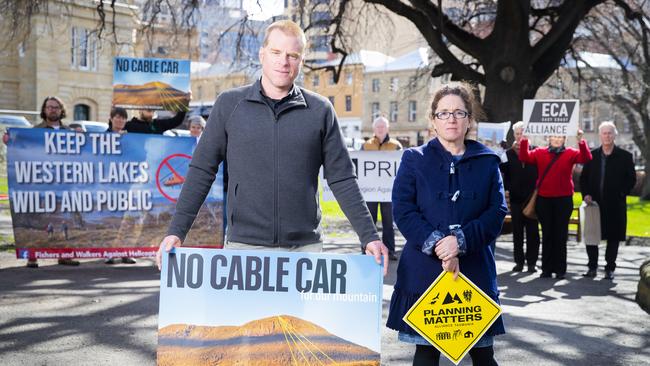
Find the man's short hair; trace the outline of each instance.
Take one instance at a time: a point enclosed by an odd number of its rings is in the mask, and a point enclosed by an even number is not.
[[[613,121],[604,121],[599,125],[598,129],[599,133],[600,133],[602,129],[608,127],[612,129],[614,133],[614,135],[618,135],[618,132],[616,126]]]
[[[268,43],[268,39],[270,34],[273,30],[277,29],[287,34],[293,35],[298,38],[301,44],[302,48],[302,52],[303,56],[306,46],[306,37],[303,31],[298,24],[290,20],[281,20],[273,23],[269,25],[266,29],[262,45],[264,47],[266,47]]]
[[[523,121],[519,121],[512,125],[512,128],[513,132],[517,129],[524,129],[525,127],[525,123]]]
[[[193,115],[192,117],[191,115],[188,119],[190,126],[193,125],[200,125],[202,129],[205,129],[206,123],[205,119],[202,116],[198,115]]]
[[[382,115],[374,119],[374,120],[372,124],[373,129],[377,124],[381,123],[385,123],[385,124],[388,128],[390,125],[389,121],[386,117]]]
[[[66,110],[65,105],[61,99],[55,96],[47,96],[44,100],[42,104],[40,116],[44,121],[47,117],[47,116],[45,112],[47,102],[51,100],[55,101],[59,104],[61,113],[60,120],[64,119],[66,116]]]

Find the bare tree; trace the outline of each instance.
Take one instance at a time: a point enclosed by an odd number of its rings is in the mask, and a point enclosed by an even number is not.
[[[586,18],[572,49],[571,55],[576,64],[571,75],[574,81],[580,85],[586,99],[605,102],[620,110],[630,127],[634,142],[640,150],[645,161],[645,170],[646,178],[642,189],[641,198],[647,201],[650,197],[650,152],[650,0],[618,0],[609,2],[604,6],[592,10]],[[587,49],[607,54],[612,62],[611,67],[603,67],[594,63],[580,51]]]

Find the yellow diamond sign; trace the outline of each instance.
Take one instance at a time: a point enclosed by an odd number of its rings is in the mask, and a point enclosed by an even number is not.
[[[455,281],[452,273],[444,271],[429,287],[402,319],[454,363],[458,364],[472,347],[498,318],[501,313],[501,307],[466,277],[461,272]]]

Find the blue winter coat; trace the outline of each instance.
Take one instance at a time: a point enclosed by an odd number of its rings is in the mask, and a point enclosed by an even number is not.
[[[496,239],[500,232],[507,209],[499,166],[500,160],[495,153],[476,141],[465,140],[466,150],[462,158],[452,167],[452,156],[435,138],[425,145],[405,150],[393,187],[392,196],[394,219],[406,242],[397,270],[397,279],[392,296],[387,326],[395,330],[412,334],[418,334],[401,319],[442,271],[441,262],[434,253],[430,257],[421,251],[423,243],[436,230],[447,236],[450,232],[450,225],[459,224],[465,238],[466,254],[459,256],[460,271],[494,300],[498,302],[498,292],[494,251]],[[494,335],[506,333],[500,316],[486,334]],[[452,201],[457,190],[456,199]]]

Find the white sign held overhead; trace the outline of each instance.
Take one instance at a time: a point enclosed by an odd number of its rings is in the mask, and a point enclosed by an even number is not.
[[[530,136],[534,135],[549,136],[575,136],[578,130],[579,114],[580,109],[579,100],[524,100],[523,111],[523,122],[526,123],[524,134]]]

